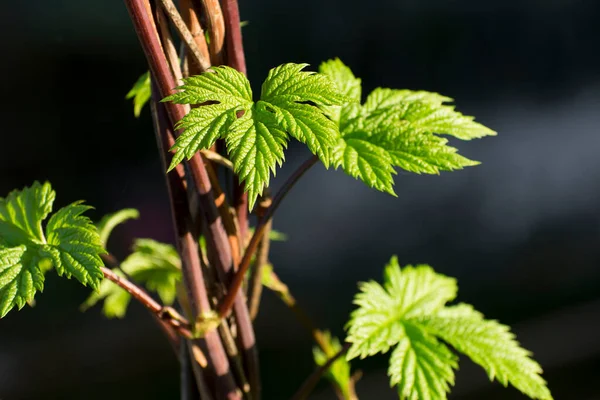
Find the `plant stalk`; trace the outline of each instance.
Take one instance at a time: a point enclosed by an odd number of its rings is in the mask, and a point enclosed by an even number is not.
[[[246,272],[250,265],[251,258],[256,250],[269,221],[287,194],[295,184],[318,160],[318,156],[313,156],[303,163],[286,181],[274,198],[271,205],[261,217],[253,235],[247,247],[239,267],[237,271],[226,295],[219,307],[219,315],[222,319],[229,314],[244,280]]]

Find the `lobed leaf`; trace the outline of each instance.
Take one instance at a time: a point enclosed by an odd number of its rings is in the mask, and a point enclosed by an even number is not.
[[[109,237],[113,230],[117,225],[121,224],[130,219],[139,219],[139,211],[132,208],[123,209],[113,213],[105,215],[98,223],[97,226],[98,233],[101,241],[104,244],[105,248]]]
[[[361,283],[354,302],[359,307],[352,312],[347,326],[348,336],[346,340],[353,344],[347,355],[348,360],[359,356],[363,358],[381,352],[387,352],[392,346],[396,346],[391,356],[388,372],[392,386],[396,385],[401,399],[414,400],[445,400],[450,387],[454,382],[454,371],[457,367],[457,358],[440,339],[485,368],[491,380],[497,378],[504,386],[510,384],[533,399],[552,400],[551,395],[541,374],[541,367],[529,357],[530,353],[519,346],[509,328],[494,321],[485,320],[482,315],[468,305],[446,306],[457,294],[456,280],[437,274],[428,266],[406,267],[401,269],[395,256],[385,268],[383,285],[376,282]]]
[[[495,134],[492,130],[455,111],[453,106],[442,104],[453,99],[438,94],[422,91],[398,90],[383,88],[378,88],[371,92],[362,106],[357,103],[347,103],[341,107],[332,107],[327,110],[329,117],[338,124],[342,140],[339,140],[333,150],[333,163],[336,168],[340,167],[348,174],[362,181],[370,187],[395,195],[393,188],[394,167],[399,167],[411,172],[418,173],[438,174],[443,170],[451,171],[479,164],[458,154],[456,149],[447,145],[447,140],[439,137],[434,134],[449,134],[464,140]],[[319,71],[331,77],[344,94],[356,100],[360,100],[360,80],[354,77],[353,72],[338,59],[324,62]]]

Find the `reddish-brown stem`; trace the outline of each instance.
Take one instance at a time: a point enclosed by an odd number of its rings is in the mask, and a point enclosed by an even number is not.
[[[105,278],[110,280],[129,293],[134,298],[138,301],[161,320],[168,322],[175,330],[183,336],[189,338],[191,337],[190,324],[184,317],[179,315],[172,309],[168,312],[166,307],[163,306],[155,300],[144,290],[132,282],[118,275],[111,270],[105,267],[100,267],[103,273]]]
[[[349,349],[351,344],[349,343],[345,343],[341,350],[336,354],[329,359],[328,359],[326,363],[320,367],[307,378],[297,392],[292,396],[291,400],[303,400],[307,398],[323,375],[324,375],[335,361],[346,353]]]
[[[262,283],[262,278],[263,270],[268,261],[268,257],[270,248],[270,233],[272,226],[272,219],[268,221],[257,249],[257,255],[256,260],[250,274],[250,277],[248,285],[248,301],[251,319],[254,320],[257,316],[260,304],[263,284]],[[270,195],[265,195],[258,204],[259,212],[269,207],[272,201]],[[264,190],[267,192],[268,188]]]
[[[241,32],[238,0],[221,0],[223,14],[226,34],[225,39],[225,43],[227,58],[227,65],[237,70],[245,75],[247,73]],[[243,183],[238,182],[237,178],[234,178],[234,197],[233,206],[235,207],[238,220],[238,227],[240,235],[242,239],[242,248],[245,247],[248,234],[249,223],[248,216],[248,201],[247,194],[244,190]]]
[[[226,295],[218,309],[220,317],[223,318],[228,315],[232,307],[244,280],[247,269],[248,270],[252,256],[256,250],[269,221],[280,204],[290,190],[294,185],[318,160],[318,156],[313,156],[302,164],[286,181],[282,187],[273,199],[271,206],[267,208],[263,216],[261,216],[254,233],[247,247],[239,267],[237,271]]]
[[[226,33],[225,41],[227,54],[227,64],[245,75],[247,73],[241,31],[239,9],[237,0],[221,0],[224,20]]]
[[[188,199],[180,177],[176,174],[167,174],[167,184],[175,228],[178,239],[178,250],[182,259],[182,268],[183,280],[190,308],[194,316],[199,316],[209,313],[211,309],[200,261],[198,243],[191,222],[191,217],[189,213]],[[227,357],[221,341],[216,331],[206,332],[204,339],[197,341],[208,349],[209,364],[215,376],[216,399],[241,400],[241,394],[233,379]],[[165,169],[170,155],[167,149],[172,138],[171,126],[168,122],[164,104],[156,102],[156,86],[153,85],[153,99],[152,106],[158,145],[160,151],[162,164]]]

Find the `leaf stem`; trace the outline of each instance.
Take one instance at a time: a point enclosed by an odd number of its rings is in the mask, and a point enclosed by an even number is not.
[[[262,283],[262,276],[264,267],[268,262],[268,258],[270,247],[270,232],[272,228],[272,218],[267,223],[267,224],[257,249],[257,257],[251,272],[248,288],[248,300],[250,315],[253,321],[256,317],[259,310],[263,284]],[[262,198],[258,205],[260,209],[266,209],[271,205],[272,201],[271,196],[267,195]]]
[[[297,392],[292,396],[291,400],[303,400],[307,398],[323,375],[325,374],[335,361],[346,353],[349,349],[351,345],[350,343],[345,343],[341,350],[333,356],[323,365],[310,375],[304,382]]]
[[[103,273],[105,278],[113,282],[126,291],[155,315],[160,320],[168,322],[178,333],[187,338],[191,338],[192,336],[190,328],[191,326],[187,319],[179,314],[173,308],[163,306],[155,300],[144,290],[130,281],[117,275],[111,270],[105,267],[100,267]]]
[[[318,156],[313,156],[303,163],[286,181],[274,198],[272,203],[261,217],[257,225],[254,233],[248,245],[232,282],[226,295],[218,309],[220,318],[223,318],[228,315],[232,307],[244,280],[247,269],[248,270],[252,256],[256,250],[269,221],[280,204],[287,194],[295,184],[318,160]]]
[[[239,9],[237,0],[221,0],[225,29],[225,43],[227,58],[227,65],[246,75],[247,71],[246,67],[240,23]],[[238,227],[242,240],[241,247],[245,247],[248,236],[249,223],[248,216],[248,198],[247,194],[244,190],[243,184],[238,181],[237,177],[234,177],[234,198],[233,205],[236,210],[236,215],[238,219]]]

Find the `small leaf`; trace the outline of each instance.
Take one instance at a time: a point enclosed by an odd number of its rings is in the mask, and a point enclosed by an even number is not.
[[[120,265],[121,270],[112,269],[118,275],[125,278],[124,271],[128,278],[137,283],[145,286],[149,291],[158,293],[164,305],[172,305],[176,297],[177,285],[181,280],[181,263],[178,253],[171,245],[158,242],[151,239],[136,239],[132,252]],[[98,293],[92,293],[88,299],[82,304],[82,310],[86,310],[104,299],[103,312],[109,318],[121,318],[125,316],[130,299],[130,295],[107,278],[101,282]]]
[[[353,383],[351,377],[351,369],[350,364],[344,357],[338,357],[329,368],[325,374],[324,377],[330,381],[342,395],[344,399],[352,399],[356,397],[350,397],[354,394]],[[313,356],[316,364],[319,366],[325,365],[328,360],[336,355],[342,350],[342,346],[338,338],[331,336],[330,332],[326,331],[323,332],[319,331],[322,339],[322,343],[326,347],[324,352],[320,347],[313,346]]]
[[[134,113],[135,117],[139,117],[144,106],[147,103],[151,96],[151,84],[149,70],[140,76],[130,91],[126,94],[126,99],[130,99],[133,98],[134,109]]]
[[[105,253],[97,230],[89,218],[81,215],[92,207],[76,202],[66,207],[63,207],[51,217],[46,228],[49,244],[53,246],[50,253],[56,270],[59,275],[69,278],[73,276],[83,284],[97,289],[103,275],[100,268],[104,265],[99,255]]]
[[[135,281],[143,283],[147,289],[158,293],[163,303],[167,305],[172,305],[176,296],[176,285],[181,279],[181,262],[178,254],[174,247],[168,244],[161,243],[151,239],[137,239],[134,244],[133,253],[126,258],[121,264],[122,270],[130,276]]]
[[[42,228],[42,222],[52,210],[52,206],[56,195],[47,181],[43,185],[36,181],[31,187],[26,187],[22,190],[14,190],[4,199],[0,198],[0,237],[5,246],[16,246],[30,242],[41,244],[45,243],[45,239]]]
[[[319,68],[319,72],[328,76],[331,78],[338,88],[342,95],[346,96],[352,102],[360,103],[361,99],[361,93],[362,89],[361,84],[361,79],[355,77],[351,69],[341,62],[339,58],[329,60],[322,63]]]
[[[129,208],[120,210],[114,213],[108,214],[103,217],[97,225],[98,230],[100,239],[105,248],[109,237],[113,230],[117,225],[121,224],[130,219],[139,219],[139,211],[135,209]]]
[[[93,292],[87,300],[81,305],[80,310],[85,311],[100,301],[104,299],[103,308],[103,312],[106,317],[111,318],[122,318],[125,316],[127,308],[131,299],[131,295],[126,291],[108,279],[104,279],[100,284],[97,292]],[[122,278],[126,277],[119,269],[114,269],[111,271]]]

